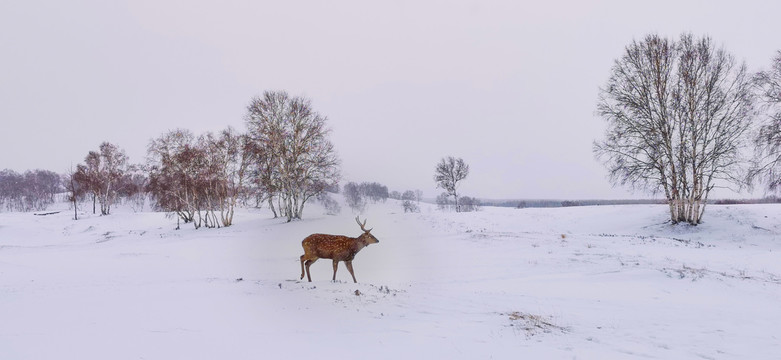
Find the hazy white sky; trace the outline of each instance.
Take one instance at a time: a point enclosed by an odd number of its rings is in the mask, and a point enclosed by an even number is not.
[[[603,135],[604,122],[594,115],[598,90],[606,81],[613,62],[628,43],[651,32],[674,37],[684,32],[710,36],[754,70],[769,66],[773,54],[781,48],[781,1],[386,1],[160,1],[27,1],[0,2],[0,167],[22,171],[38,167],[64,173],[105,140],[124,148],[133,162],[143,162],[149,140],[173,128],[188,128],[197,134],[232,126],[243,131],[245,108],[251,98],[267,90],[281,90],[311,98],[315,110],[328,117],[346,181],[379,181],[393,190],[421,189],[427,197],[439,194],[432,179],[436,162],[445,155],[461,156],[472,168],[461,189],[464,194],[486,198],[619,198],[644,196],[609,186],[604,168],[591,155],[592,142]]]

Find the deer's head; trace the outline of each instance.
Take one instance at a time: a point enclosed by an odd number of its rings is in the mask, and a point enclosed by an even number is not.
[[[373,229],[367,229],[369,230],[365,230],[366,218],[363,223],[360,222],[359,217],[356,217],[356,221],[359,225],[364,233],[357,237],[362,242],[367,245],[377,243],[380,241],[373,235],[369,232]]]

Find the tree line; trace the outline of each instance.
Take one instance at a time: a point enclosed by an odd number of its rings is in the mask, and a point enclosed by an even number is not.
[[[289,96],[285,91],[266,91],[263,96],[252,98],[245,114],[246,133],[229,127],[217,133],[207,132],[197,136],[187,129],[171,130],[150,141],[147,150],[147,162],[142,164],[130,164],[124,150],[108,142],[101,143],[97,150],[88,152],[82,163],[61,178],[55,175],[57,183],[50,192],[67,191],[77,219],[79,203],[91,200],[93,213],[109,216],[113,205],[122,200],[130,200],[140,205],[148,201],[154,209],[175,214],[178,222],[191,223],[195,228],[231,226],[236,206],[240,204],[268,205],[275,217],[282,217],[289,221],[301,218],[306,203],[337,185],[340,175],[338,158],[328,137],[327,118],[314,111],[309,98]],[[39,182],[19,181],[19,175],[7,170],[0,175],[0,201],[11,209],[24,211],[51,203],[54,196],[39,195]],[[33,179],[37,172],[28,172]]]
[[[61,177],[50,171],[37,170],[22,176],[8,170],[0,173],[0,204],[7,203],[9,209],[18,211],[43,210],[54,201],[54,194],[64,190],[68,192],[67,200],[71,202],[77,220],[79,202],[91,202],[93,214],[109,215],[114,204],[126,201],[142,209],[148,200],[153,209],[175,214],[179,222],[191,223],[197,228],[231,226],[236,204],[260,206],[267,202],[275,217],[294,214],[288,200],[295,197],[268,191],[275,186],[273,174],[262,173],[265,165],[268,170],[268,151],[261,153],[249,134],[238,132],[230,127],[216,134],[208,132],[197,137],[188,130],[182,129],[172,130],[150,141],[147,152],[147,164],[129,164],[125,151],[109,142],[102,143],[97,150],[88,152],[83,163],[77,165],[76,169]],[[403,194],[377,182],[348,182],[342,190],[346,203],[353,211],[363,212],[368,203],[386,202],[388,198],[400,200],[404,212],[420,212],[421,190],[407,190]],[[463,160],[447,157],[437,166],[437,174],[446,169],[443,164],[446,160],[460,176],[438,179],[438,186],[451,190],[436,198],[439,210],[476,211],[481,205],[478,199],[458,195],[455,191],[459,182],[468,175],[468,167]],[[339,203],[329,197],[329,193],[341,192],[335,178],[319,190],[315,198],[331,215],[341,212]],[[24,200],[34,205],[21,206]],[[48,188],[48,192],[33,191]]]
[[[23,212],[44,210],[56,201],[55,196],[62,191],[62,180],[59,174],[46,170],[29,170],[22,174],[9,169],[0,171],[0,209],[6,208],[9,211],[18,211]]]
[[[351,209],[356,212],[363,212],[368,203],[386,202],[388,198],[401,201],[401,205],[404,212],[416,213],[420,211],[419,204],[422,198],[422,192],[419,190],[407,190],[403,193],[394,190],[389,192],[388,187],[376,182],[363,182],[361,183],[349,182],[344,186],[342,191],[346,202]]]
[[[653,34],[627,45],[622,56],[614,61],[607,83],[598,90],[597,114],[608,124],[604,137],[593,143],[593,153],[604,163],[614,185],[624,185],[664,196],[672,223],[700,224],[713,188],[730,185],[739,190],[762,182],[771,193],[781,188],[781,51],[774,57],[770,69],[751,74],[745,65],[707,36],[699,37],[687,33],[672,39]],[[245,115],[246,132],[231,129],[198,135],[182,129],[172,130],[149,142],[146,164],[129,164],[123,150],[108,142],[86,155],[84,161],[63,178],[41,170],[19,174],[7,169],[0,174],[0,207],[24,211],[45,208],[61,186],[68,191],[77,216],[76,204],[91,199],[93,211],[108,216],[114,203],[124,198],[143,203],[148,197],[156,209],[170,212],[196,228],[230,226],[237,203],[267,204],[275,217],[300,220],[305,206],[314,197],[332,211],[338,211],[338,203],[327,197],[326,190],[335,188],[340,178],[339,160],[330,141],[326,117],[314,111],[308,98],[289,96],[285,91],[268,92],[251,100]],[[445,191],[436,199],[441,208],[459,212],[479,209],[479,200],[461,195],[458,185],[469,175],[469,166],[461,159],[446,156],[435,167],[434,182]],[[403,199],[405,211],[416,212],[420,194],[391,192],[378,183],[348,184],[343,188],[349,206],[360,211],[367,201],[383,201],[389,197]]]

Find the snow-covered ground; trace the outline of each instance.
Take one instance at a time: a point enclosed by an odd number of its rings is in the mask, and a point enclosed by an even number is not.
[[[781,353],[781,213],[779,205],[713,206],[707,208],[703,226],[669,226],[664,206],[618,206],[535,209],[484,208],[476,213],[442,213],[424,204],[421,214],[404,214],[398,202],[370,205],[364,215],[380,242],[361,250],[353,263],[359,284],[354,284],[342,263],[334,284],[330,259],[312,264],[313,283],[299,281],[302,238],[316,232],[357,236],[360,231],[348,207],[339,216],[328,216],[315,204],[306,208],[304,221],[289,223],[271,218],[268,210],[242,210],[232,227],[219,229],[175,228],[175,220],[159,213],[134,213],[120,209],[105,217],[87,215],[74,222],[69,211],[47,216],[0,212],[0,359],[237,359],[316,358],[559,359],[778,359]]]

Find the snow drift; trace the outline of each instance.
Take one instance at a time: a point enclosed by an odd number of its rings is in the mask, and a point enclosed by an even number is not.
[[[0,359],[228,359],[289,358],[312,355],[324,358],[494,358],[599,359],[641,358],[770,359],[781,353],[781,307],[780,213],[777,205],[711,206],[702,226],[668,225],[664,205],[601,206],[548,209],[514,209],[486,207],[474,213],[442,213],[424,205],[420,214],[404,214],[400,202],[370,205],[363,215],[380,243],[359,252],[353,263],[359,283],[354,285],[343,264],[333,283],[330,260],[312,264],[313,283],[299,281],[301,239],[314,232],[356,236],[361,232],[349,210],[337,216],[322,215],[316,205],[308,209],[304,220],[291,223],[271,218],[264,209],[237,212],[234,226],[212,230],[175,227],[175,221],[160,213],[120,212],[73,221],[68,211],[41,217],[26,213],[0,213]]]

